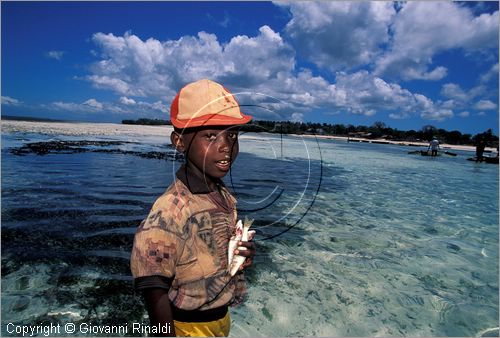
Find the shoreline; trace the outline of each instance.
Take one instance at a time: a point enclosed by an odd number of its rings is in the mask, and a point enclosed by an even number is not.
[[[298,137],[307,137],[311,138],[315,137],[319,139],[329,139],[350,142],[366,143],[381,144],[396,145],[405,146],[422,147],[427,148],[429,143],[427,142],[423,142],[399,141],[395,141],[383,139],[372,139],[356,137],[337,136],[329,135],[315,135],[305,134],[301,135],[295,134],[289,134],[287,135]],[[475,152],[476,150],[475,146],[467,145],[455,145],[442,143],[440,146],[443,149],[448,149],[464,151]],[[491,147],[486,147],[484,152],[489,153],[496,150],[495,148]]]
[[[80,136],[85,135],[130,135],[137,136],[141,135],[158,136],[169,136],[174,127],[167,125],[156,126],[144,125],[134,125],[114,123],[107,123],[85,122],[76,123],[72,122],[60,122],[9,120],[1,120],[1,126],[2,132],[35,132],[46,134],[54,134]],[[283,134],[288,136],[313,138],[351,142],[382,144],[419,147],[428,148],[428,142],[395,141],[383,139],[371,139],[358,137],[336,136],[331,135],[291,134]],[[465,145],[440,144],[442,150],[447,149],[471,152],[475,153],[475,146]],[[485,147],[485,153],[490,153],[496,149],[492,147]],[[275,136],[280,134],[270,134]]]

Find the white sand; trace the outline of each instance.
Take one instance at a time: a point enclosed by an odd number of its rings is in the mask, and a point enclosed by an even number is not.
[[[86,135],[101,136],[153,136],[169,137],[173,127],[171,126],[155,126],[133,125],[106,123],[80,123],[58,122],[36,122],[5,120],[1,120],[1,128],[2,132],[11,132],[38,133],[50,135],[82,136]]]
[[[344,140],[347,142],[348,139],[353,142],[357,142],[378,143],[398,145],[407,146],[415,146],[428,148],[429,142],[420,142],[398,141],[394,141],[383,139],[371,139],[355,137],[336,136],[322,135],[316,135],[317,138],[327,139]],[[450,149],[475,152],[475,146],[463,145],[454,145],[442,143],[440,147],[444,149]],[[484,152],[490,152],[496,149],[491,147],[486,147]],[[313,135],[299,135],[306,137],[316,137]]]

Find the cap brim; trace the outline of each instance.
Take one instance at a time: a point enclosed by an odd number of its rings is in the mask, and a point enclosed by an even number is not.
[[[197,127],[206,126],[219,126],[238,125],[242,125],[247,123],[252,120],[252,116],[242,114],[242,118],[236,118],[228,116],[217,114],[211,114],[209,115],[205,115],[197,118],[193,118],[188,120],[184,120],[172,119],[171,122],[175,127],[180,129]]]

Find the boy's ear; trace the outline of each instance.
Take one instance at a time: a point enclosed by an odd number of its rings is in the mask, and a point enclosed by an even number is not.
[[[178,132],[174,131],[173,130],[170,136],[171,142],[174,146],[178,152],[184,153],[185,151],[185,145],[182,137]]]

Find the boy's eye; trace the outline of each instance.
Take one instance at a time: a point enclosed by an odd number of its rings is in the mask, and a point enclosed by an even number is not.
[[[229,138],[234,139],[238,138],[237,137],[237,133],[233,132],[229,132],[228,134]]]
[[[211,141],[212,141],[216,140],[217,136],[216,134],[212,133],[208,134],[207,133],[206,138]]]

